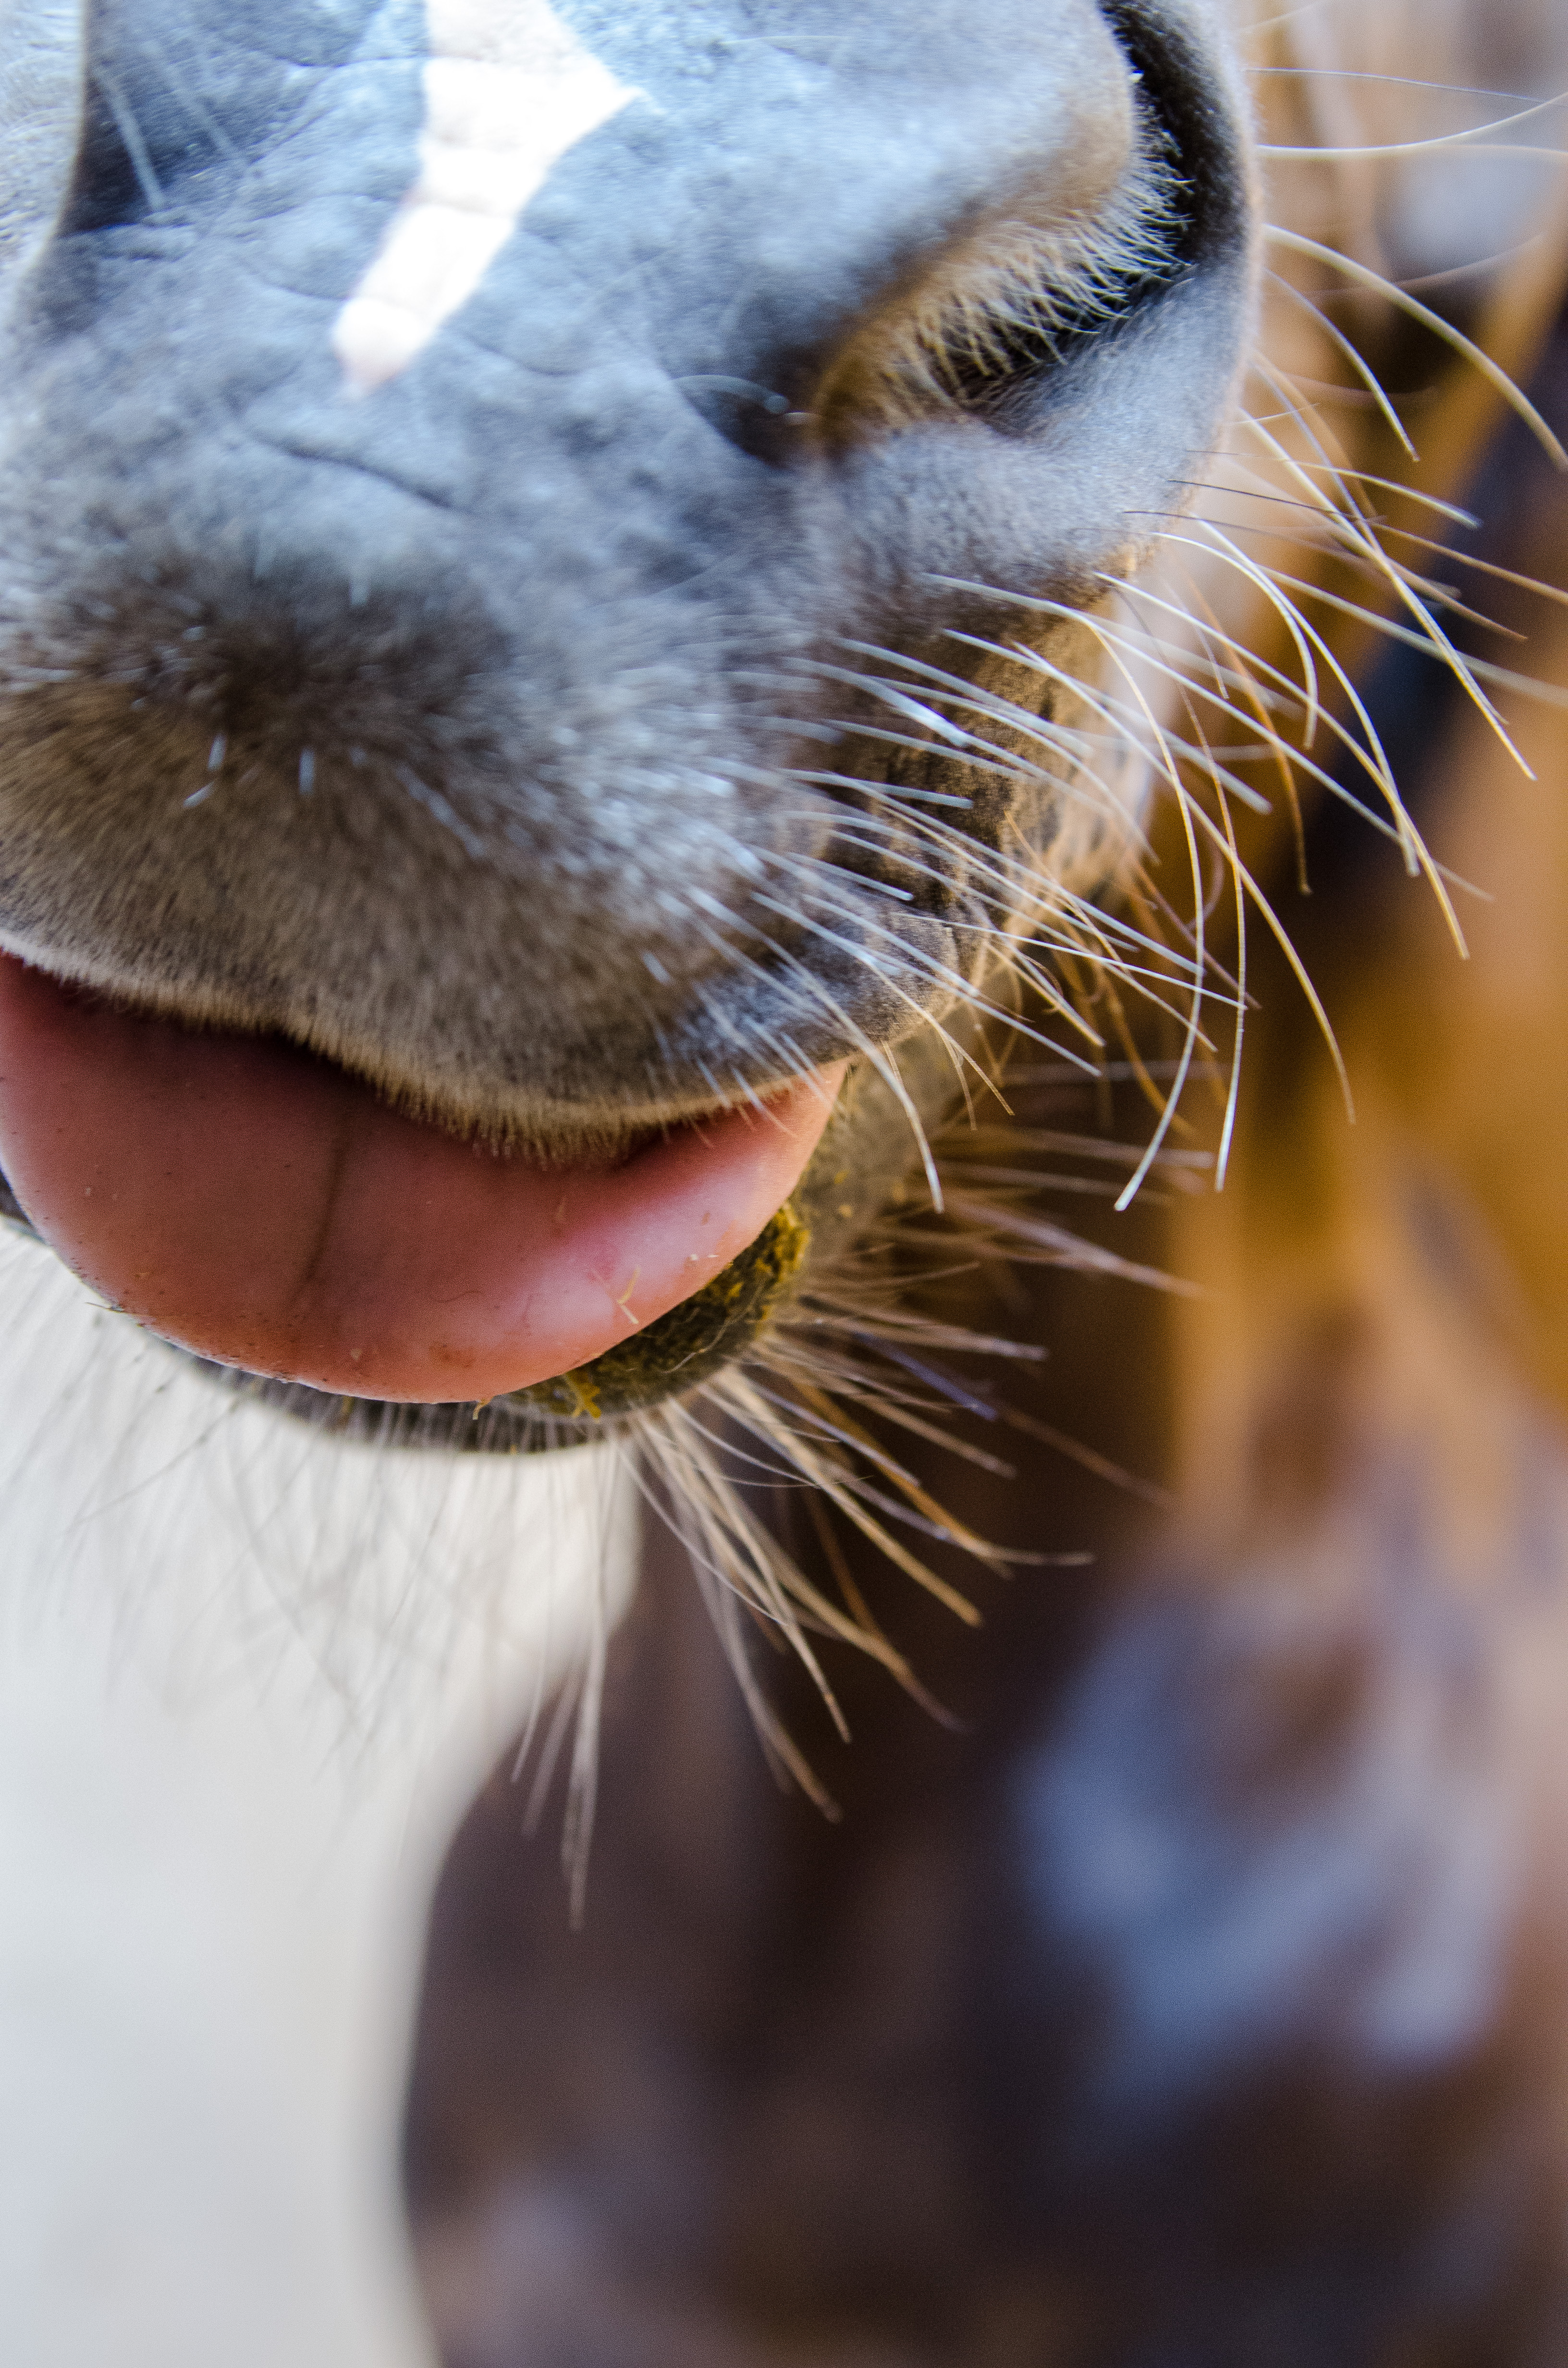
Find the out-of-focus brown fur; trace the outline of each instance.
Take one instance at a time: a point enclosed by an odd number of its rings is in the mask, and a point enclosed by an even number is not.
[[[656,1551],[612,1677],[587,1930],[570,1934],[552,1858],[523,1837],[519,1796],[505,1770],[473,1812],[438,1896],[411,2129],[413,2190],[432,2299],[453,2368],[636,2362],[639,2368],[915,2368],[1068,2362],[1548,2362],[1568,2338],[1568,1899],[1562,1838],[1568,1827],[1568,1454],[1564,1454],[1562,927],[1568,887],[1560,723],[1550,707],[1517,712],[1531,784],[1455,697],[1407,786],[1439,856],[1494,899],[1466,903],[1467,965],[1402,867],[1330,814],[1309,835],[1310,900],[1278,892],[1334,1016],[1358,1100],[1355,1126],[1282,962],[1260,960],[1242,1135],[1223,1198],[1184,1196],[1092,1231],[1205,1287],[1199,1299],[1055,1277],[1008,1310],[1053,1352],[1014,1408],[1170,1489],[1165,1508],[1026,1444],[1019,1486],[921,1459],[950,1508],[1009,1547],[1091,1550],[1093,1570],[1023,1573],[986,1591],[980,1638],[884,1586],[874,1602],[960,1724],[937,1726],[875,1672],[839,1671],[855,1742],[836,1750],[798,1682],[782,1696],[843,1805],[838,1827],[773,1791],[674,1550]],[[1520,488],[1488,547],[1545,574],[1568,509],[1546,469],[1508,436],[1494,466]],[[1025,1121],[1094,1127],[1094,1096],[1058,1086],[1019,1098]],[[1520,599],[1535,668],[1568,663],[1551,609]],[[1568,413],[1568,346],[1554,344],[1540,383]]]
[[[1288,814],[1241,823],[1241,842],[1327,1007],[1355,1098],[1353,1125],[1318,1029],[1277,948],[1255,927],[1240,1117],[1224,1194],[1153,1191],[1124,1219],[1073,1204],[1084,1234],[1198,1288],[1173,1297],[1082,1276],[953,1280],[949,1298],[1051,1353],[1003,1393],[1016,1420],[958,1425],[974,1446],[1020,1462],[1017,1483],[917,1449],[913,1463],[954,1515],[1005,1547],[1093,1557],[981,1586],[987,1627],[974,1637],[856,1563],[856,1577],[954,1721],[938,1725],[875,1671],[833,1668],[855,1736],[839,1749],[796,1672],[774,1689],[843,1806],[833,1827],[765,1775],[673,1545],[659,1542],[613,1662],[588,1928],[571,1936],[550,1855],[530,1847],[505,1770],[460,1835],[437,1900],[410,2127],[410,2179],[433,2307],[453,2368],[1041,2368],[1116,2362],[1140,2368],[1493,2368],[1568,2356],[1568,813],[1564,695],[1498,697],[1528,778],[1456,681],[1348,623],[1336,630],[1436,859],[1461,882],[1462,962],[1432,896],[1354,816],[1308,793],[1303,894]],[[1465,551],[1568,592],[1568,488],[1487,387],[1393,317],[1363,312],[1357,333],[1394,384],[1427,384],[1417,481],[1487,521]],[[1469,320],[1568,436],[1568,325],[1555,327],[1564,250],[1552,223]],[[1551,686],[1568,683],[1568,610],[1438,556],[1428,564],[1521,640],[1456,625],[1466,650]],[[1148,1118],[1135,1082],[1086,1089],[1054,1078],[1015,1089],[1019,1123],[1136,1141]],[[1366,12],[1369,68],[1431,74],[1404,12]],[[1329,414],[1366,470],[1399,474],[1392,437],[1349,400]],[[1453,9],[1419,19],[1505,72],[1506,30]],[[796,1497],[776,1518],[828,1578],[833,1556]]]

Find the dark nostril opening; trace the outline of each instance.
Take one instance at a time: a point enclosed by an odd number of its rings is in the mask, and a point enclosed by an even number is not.
[[[1173,256],[1183,266],[1200,266],[1245,242],[1249,214],[1248,194],[1233,140],[1213,94],[1214,63],[1192,43],[1178,22],[1155,21],[1144,0],[1100,0],[1101,10],[1138,77],[1141,97],[1165,144],[1181,193]]]
[[[80,131],[60,229],[67,235],[129,224],[166,211],[176,183],[218,155],[222,144],[214,125],[194,108],[172,54],[137,40],[119,0],[97,0],[86,10]]]
[[[135,222],[163,210],[164,198],[143,128],[131,118],[129,103],[110,72],[89,66],[84,92],[82,130],[60,228],[64,235],[90,232]]]

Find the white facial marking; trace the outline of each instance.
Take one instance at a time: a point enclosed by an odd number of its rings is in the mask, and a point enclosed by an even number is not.
[[[382,245],[336,319],[332,341],[350,392],[363,394],[396,377],[474,290],[530,200],[560,157],[637,96],[584,47],[546,0],[426,0],[428,45],[418,175],[396,212]]]

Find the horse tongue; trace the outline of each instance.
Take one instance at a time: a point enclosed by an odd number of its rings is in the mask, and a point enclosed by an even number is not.
[[[347,1073],[278,1040],[191,1031],[87,999],[11,957],[0,955],[0,1164],[38,1232],[84,1280],[165,1338],[220,1361],[332,1390],[395,1400],[484,1399],[580,1366],[697,1290],[754,1238],[792,1190],[824,1126],[841,1070],[796,1083],[758,1113],[733,1111],[672,1131],[617,1167],[548,1167],[494,1154],[397,1114]]]

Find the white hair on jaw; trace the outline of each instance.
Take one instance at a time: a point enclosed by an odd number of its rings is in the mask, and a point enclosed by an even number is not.
[[[336,318],[332,340],[350,391],[364,394],[397,376],[474,290],[557,160],[637,96],[586,49],[545,0],[426,0],[428,54],[424,73],[425,120],[419,145],[419,169],[378,253]]]

